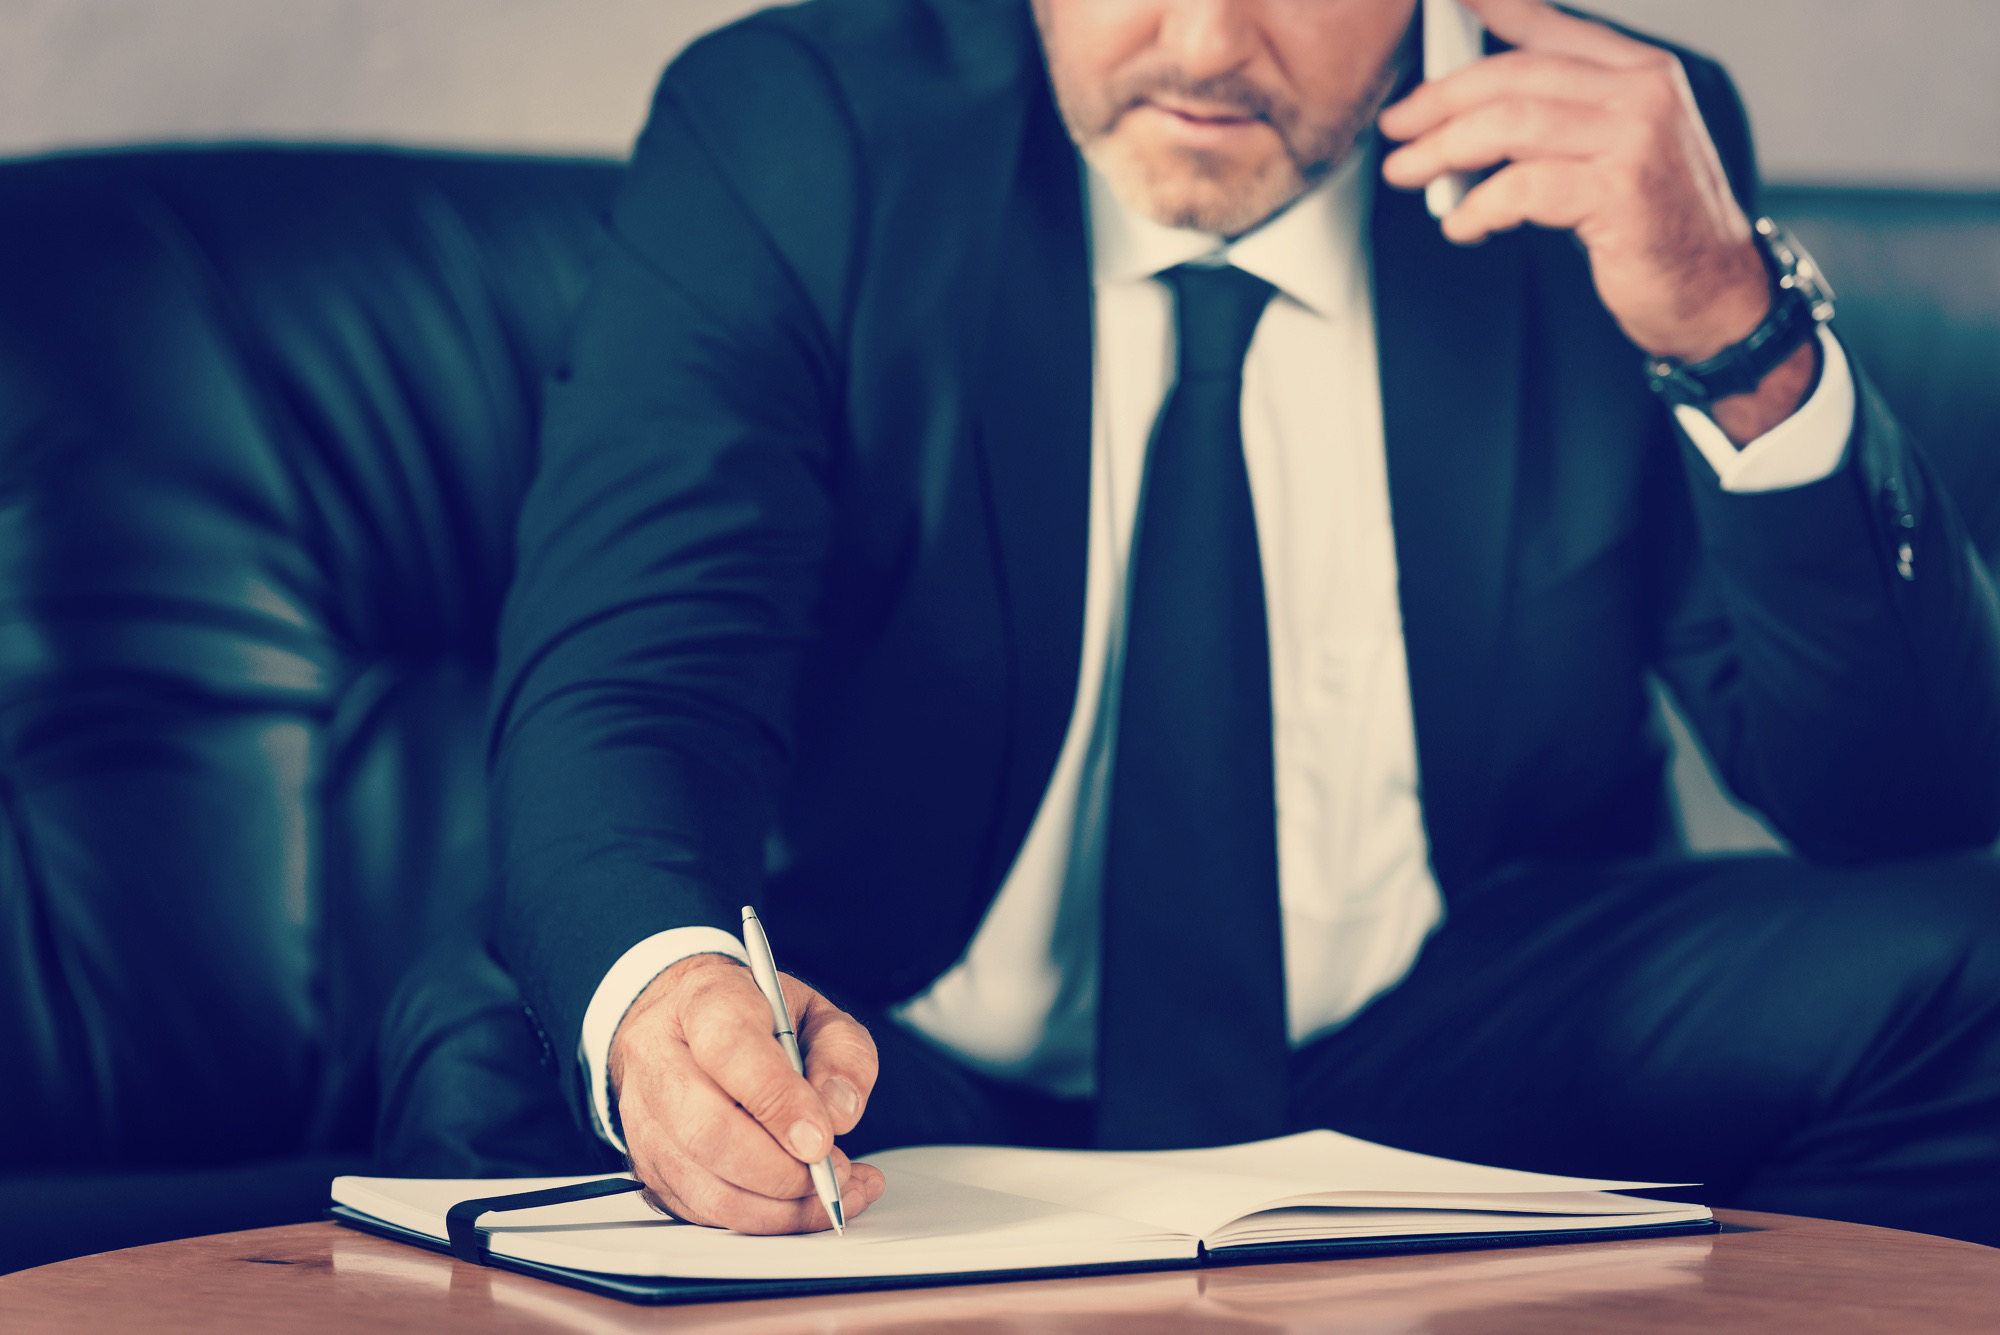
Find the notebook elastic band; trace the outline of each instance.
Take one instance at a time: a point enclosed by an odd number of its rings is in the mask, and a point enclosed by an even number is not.
[[[447,1236],[451,1251],[457,1259],[473,1264],[487,1264],[488,1245],[475,1223],[483,1214],[511,1212],[568,1203],[641,1190],[645,1184],[633,1178],[620,1176],[593,1180],[557,1187],[463,1201],[451,1207],[446,1216]]]

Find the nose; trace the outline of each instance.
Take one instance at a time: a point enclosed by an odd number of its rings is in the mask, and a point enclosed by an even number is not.
[[[1249,61],[1257,45],[1256,9],[1263,0],[1172,0],[1160,29],[1160,45],[1173,54],[1179,67],[1190,79],[1201,80],[1235,71]]]

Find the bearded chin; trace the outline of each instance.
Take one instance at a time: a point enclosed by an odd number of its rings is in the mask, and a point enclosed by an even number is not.
[[[1304,172],[1285,151],[1274,151],[1247,162],[1208,152],[1143,142],[1113,130],[1082,147],[1083,156],[1106,180],[1115,195],[1128,208],[1164,226],[1197,230],[1232,238],[1250,230],[1294,201],[1325,173],[1325,165]]]

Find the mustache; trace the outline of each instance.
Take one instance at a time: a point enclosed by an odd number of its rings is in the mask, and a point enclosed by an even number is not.
[[[1163,94],[1214,105],[1282,129],[1290,117],[1270,94],[1237,72],[1195,80],[1176,67],[1138,73],[1112,90],[1111,111],[1104,129],[1111,129],[1129,112]]]

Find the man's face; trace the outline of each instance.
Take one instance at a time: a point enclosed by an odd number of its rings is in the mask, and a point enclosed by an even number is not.
[[[1057,100],[1072,137],[1126,205],[1158,222],[1234,236],[1250,229],[1291,202],[1345,158],[1395,82],[1415,0],[1033,0]]]

